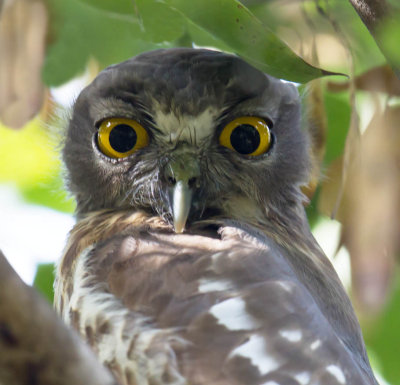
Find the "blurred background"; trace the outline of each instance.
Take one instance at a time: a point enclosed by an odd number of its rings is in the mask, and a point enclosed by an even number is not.
[[[204,46],[238,54],[260,69],[277,77],[297,83],[304,103],[304,129],[309,131],[314,168],[310,182],[303,190],[310,200],[306,208],[314,234],[334,264],[354,304],[361,323],[371,362],[382,384],[400,384],[400,292],[399,269],[400,227],[400,79],[400,25],[400,3],[396,0],[374,2],[366,0],[357,3],[380,3],[373,19],[362,17],[350,0],[222,0],[0,0],[0,247],[23,280],[36,286],[51,302],[54,264],[61,255],[68,232],[73,225],[74,203],[63,188],[62,167],[59,157],[63,128],[68,118],[68,110],[81,90],[105,67],[147,50],[177,46]]]

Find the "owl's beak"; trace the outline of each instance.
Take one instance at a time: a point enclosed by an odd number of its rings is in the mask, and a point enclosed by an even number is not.
[[[168,164],[165,170],[165,177],[170,186],[169,191],[170,208],[173,219],[174,229],[176,233],[182,233],[184,229],[191,210],[193,194],[198,185],[200,173],[200,168],[199,163],[193,153],[184,152],[182,153],[175,153],[173,159]]]
[[[188,184],[181,180],[176,182],[175,186],[173,189],[172,205],[173,217],[174,228],[176,233],[182,233],[184,230],[188,216],[190,211],[193,192],[189,187]]]

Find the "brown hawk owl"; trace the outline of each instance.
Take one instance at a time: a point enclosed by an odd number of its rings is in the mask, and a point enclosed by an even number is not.
[[[80,95],[75,104],[66,135],[63,154],[68,174],[68,185],[77,202],[77,223],[73,229],[58,269],[56,284],[56,306],[65,321],[77,329],[121,384],[260,385],[356,385],[377,384],[370,367],[358,323],[349,300],[333,268],[310,233],[299,188],[307,179],[309,168],[307,140],[300,127],[300,103],[296,88],[259,71],[235,56],[213,51],[196,49],[169,49],[146,53],[106,69]]]

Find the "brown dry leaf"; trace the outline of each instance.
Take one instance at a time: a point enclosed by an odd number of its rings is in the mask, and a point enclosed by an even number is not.
[[[385,65],[376,67],[360,75],[355,78],[355,86],[357,90],[377,92],[383,92],[391,96],[400,96],[400,80],[389,65]],[[343,82],[337,82],[329,81],[327,84],[327,89],[331,92],[341,92],[348,89],[350,83],[349,81]]]
[[[320,180],[322,163],[325,154],[327,129],[327,122],[323,98],[323,94],[321,80],[319,79],[310,82],[306,96],[305,103],[307,110],[305,114],[305,124],[309,133],[312,167],[310,179],[307,185],[302,188],[303,193],[311,200],[315,192],[317,186]]]
[[[49,89],[45,88],[43,98],[43,103],[40,110],[39,116],[40,120],[46,123],[52,122],[52,120],[57,114],[57,110],[58,106],[56,102],[54,100]]]
[[[393,282],[395,256],[400,250],[399,234],[400,224],[400,141],[400,107],[387,107],[384,113],[377,112],[361,139],[360,150],[352,165],[348,170],[348,176],[337,218],[342,224],[342,241],[349,251],[351,256],[353,293],[356,304],[361,312],[372,314],[380,311],[385,304]],[[329,214],[334,206],[341,181],[341,159],[332,164],[328,171],[325,181],[322,186],[319,204],[320,211]]]
[[[310,178],[307,185],[302,186],[302,191],[308,198],[310,202],[315,193],[317,187],[320,181],[321,173],[321,169],[326,149],[327,127],[327,119],[323,95],[322,80],[317,79],[308,83],[303,105],[305,106],[304,116],[304,120],[303,124],[307,127],[310,143],[311,169]],[[304,45],[310,45],[310,52],[305,57],[311,62],[315,63],[319,66],[318,46],[315,33],[313,33],[311,39],[302,42],[301,51],[304,51]],[[315,27],[301,3],[298,3],[300,13],[307,24],[310,32],[315,32]]]
[[[38,0],[11,0],[4,3],[0,18],[0,120],[9,127],[20,128],[39,112],[44,96],[44,88],[41,78],[41,70],[45,53],[45,42],[48,19],[47,11],[43,2]]]
[[[321,185],[321,193],[318,202],[318,211],[327,216],[331,217],[336,203],[339,192],[341,186],[343,169],[343,155],[332,162],[324,173]],[[347,202],[347,188],[344,194],[346,196],[341,201],[335,216],[333,217],[343,224],[346,222],[346,214],[348,211]]]

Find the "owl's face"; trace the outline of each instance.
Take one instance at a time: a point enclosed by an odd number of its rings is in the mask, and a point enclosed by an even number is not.
[[[78,214],[105,208],[129,208],[142,209],[163,217],[175,225],[175,230],[182,231],[186,222],[217,215],[232,218],[254,217],[266,214],[270,208],[290,204],[298,199],[298,186],[307,179],[308,163],[305,135],[300,131],[300,108],[297,91],[294,86],[280,81],[262,73],[235,56],[213,51],[188,49],[156,50],[143,54],[105,70],[85,89],[77,99],[67,133],[63,154],[68,172],[68,181],[70,189],[76,197]]]

